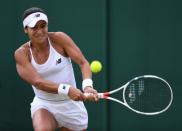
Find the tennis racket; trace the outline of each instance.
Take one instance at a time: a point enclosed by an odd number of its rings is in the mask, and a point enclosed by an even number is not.
[[[142,76],[136,77],[132,79],[124,85],[112,91],[102,93],[98,93],[98,97],[101,99],[111,100],[127,107],[133,111],[139,114],[146,115],[156,115],[165,112],[170,106],[172,102],[173,98],[173,93],[171,87],[167,81],[157,76],[151,75],[146,75]],[[110,97],[111,94],[115,94],[113,93],[120,93],[118,94],[123,97],[122,98],[121,100],[120,97],[116,98]],[[90,95],[92,94],[86,93],[83,94],[87,96]]]

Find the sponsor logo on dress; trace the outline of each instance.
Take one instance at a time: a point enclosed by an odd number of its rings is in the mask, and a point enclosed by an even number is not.
[[[62,59],[60,58],[56,60],[56,65],[61,63],[62,61]]]

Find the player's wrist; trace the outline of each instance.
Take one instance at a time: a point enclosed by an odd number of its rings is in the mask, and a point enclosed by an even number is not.
[[[70,87],[72,86],[68,84],[59,84],[58,90],[58,94],[61,94],[68,95]]]
[[[82,82],[82,90],[84,91],[86,87],[90,87],[93,88],[93,83],[92,79],[88,78],[86,80],[85,78]]]

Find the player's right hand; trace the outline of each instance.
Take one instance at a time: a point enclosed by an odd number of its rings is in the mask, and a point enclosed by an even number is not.
[[[94,88],[90,87],[86,87],[84,90],[84,93],[88,94],[90,95],[86,95],[84,94],[84,95],[86,98],[86,100],[91,101],[97,101],[95,102],[99,101],[98,93]]]

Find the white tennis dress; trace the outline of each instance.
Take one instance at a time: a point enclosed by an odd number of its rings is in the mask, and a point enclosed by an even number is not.
[[[74,131],[79,131],[87,128],[88,122],[88,115],[85,107],[82,101],[75,101],[71,100],[68,96],[49,93],[38,89],[34,86],[32,85],[35,95],[33,102],[31,104],[31,115],[33,118],[33,115],[38,109],[43,108],[47,110],[53,114],[58,123],[58,126],[61,127],[63,126]],[[30,48],[31,56],[31,64],[44,79],[49,80],[56,83],[66,83],[71,85],[76,88],[76,84],[72,65],[71,61],[69,57],[65,57],[58,53],[52,46],[50,40],[49,41],[50,48],[49,55],[49,56],[47,60],[44,64],[37,64],[34,59],[32,53],[31,49]],[[30,46],[30,41],[29,44]]]

